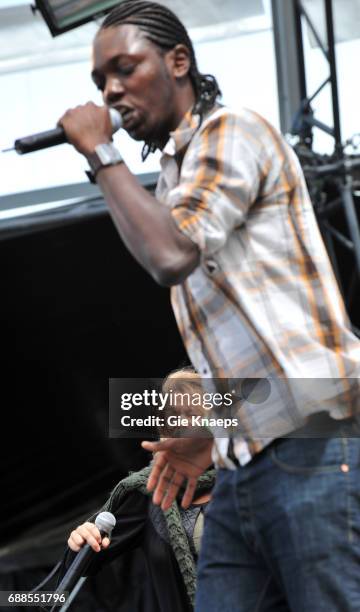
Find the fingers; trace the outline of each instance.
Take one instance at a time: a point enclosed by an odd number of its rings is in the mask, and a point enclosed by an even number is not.
[[[164,450],[167,448],[166,442],[168,442],[165,440],[163,441],[155,441],[157,442],[143,441],[141,444],[142,447],[147,450],[154,453],[159,451]]]
[[[165,495],[170,482],[173,475],[174,471],[170,466],[166,464],[164,468],[159,472],[153,495],[153,501],[156,505],[160,505]]]
[[[171,438],[167,438],[160,441],[151,442],[149,441],[143,441],[141,444],[142,447],[151,452],[156,452],[170,450],[176,450],[180,443],[181,445],[181,440]]]
[[[67,141],[71,144],[81,153],[85,155],[89,153],[93,152],[95,146],[100,142],[106,142],[112,134],[111,118],[108,109],[105,105],[100,107],[91,102],[85,104],[68,110],[64,114],[58,121],[58,125],[61,125],[66,133]]]
[[[157,443],[155,442],[143,441],[142,443],[141,441],[141,446],[145,449],[151,452],[154,452],[155,449],[153,448],[155,447]]]
[[[179,472],[175,471],[171,468],[168,465],[163,471],[153,495],[153,503],[157,505],[161,505],[162,510],[165,511],[169,509],[176,498],[181,487],[185,480],[185,476]],[[197,478],[188,478],[185,492],[183,496],[181,504],[183,508],[188,508],[193,499],[196,488]]]
[[[95,552],[99,552],[103,548],[107,548],[110,543],[109,538],[106,537],[102,540],[100,532],[96,526],[93,523],[87,522],[77,527],[77,530],[72,531],[68,540],[68,544],[69,548],[75,552],[78,552],[87,542]]]
[[[184,509],[188,508],[191,503],[193,499],[196,488],[197,481],[196,477],[188,480],[184,495],[182,499],[182,501],[181,505]]]
[[[167,439],[159,442],[155,442],[143,441],[141,444],[143,448],[154,453],[154,460],[151,472],[149,476],[147,484],[147,489],[152,492],[157,485],[162,472],[168,463],[168,451],[173,447],[174,440]]]
[[[147,489],[152,492],[158,484],[160,478],[163,471],[167,465],[167,459],[164,455],[159,453],[159,454],[155,456],[153,465],[148,480],[147,485]]]
[[[154,460],[148,480],[147,487],[148,491],[153,491],[153,503],[161,506],[163,510],[167,510],[175,500],[181,486],[186,478],[187,484],[184,496],[181,504],[185,508],[191,504],[195,491],[198,478],[204,470],[206,464],[202,455],[199,457],[194,453],[193,448],[194,441],[190,440],[191,444],[184,446],[184,440],[176,440],[168,439],[161,442],[143,442],[142,447],[155,453]],[[204,456],[204,449],[201,451]]]
[[[182,473],[174,470],[168,463],[161,472],[157,480],[156,488],[155,488],[153,496],[153,504],[160,505],[162,509],[166,510],[170,508],[175,499],[181,486],[185,479],[185,477]]]
[[[169,509],[176,498],[180,488],[185,479],[183,475],[177,472],[175,472],[165,492],[161,505],[162,510],[165,511]]]

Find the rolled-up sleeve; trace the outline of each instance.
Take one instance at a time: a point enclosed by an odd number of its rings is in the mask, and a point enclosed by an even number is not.
[[[261,152],[262,146],[253,130],[250,122],[242,121],[237,116],[227,111],[216,115],[203,124],[194,137],[184,157],[178,185],[168,193],[167,202],[171,208],[173,217],[180,231],[196,243],[203,255],[210,255],[222,248],[233,229],[243,224],[249,209],[258,197],[261,180]]]

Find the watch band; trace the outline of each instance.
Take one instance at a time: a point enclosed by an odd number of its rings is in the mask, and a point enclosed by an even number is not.
[[[120,153],[116,147],[111,143],[103,143],[105,144],[100,144],[95,147],[95,151],[87,156],[88,161],[90,166],[91,171],[86,171],[86,173],[91,182],[95,183],[97,174],[101,168],[116,165],[124,161]]]

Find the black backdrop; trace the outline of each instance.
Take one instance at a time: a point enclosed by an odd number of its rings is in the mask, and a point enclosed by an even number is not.
[[[50,227],[46,230],[0,241],[1,283],[1,394],[2,434],[1,453],[0,588],[27,588],[55,562],[65,544],[65,534],[103,502],[112,486],[130,470],[138,469],[148,462],[148,456],[140,447],[138,440],[108,439],[108,380],[109,376],[128,377],[161,377],[187,362],[170,306],[168,289],[160,288],[131,257],[122,244],[108,215],[106,211],[99,216],[63,227]]]

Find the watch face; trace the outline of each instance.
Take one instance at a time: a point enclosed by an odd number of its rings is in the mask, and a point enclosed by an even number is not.
[[[100,160],[102,165],[110,165],[118,163],[122,161],[121,155],[114,145],[109,143],[104,144],[96,145],[95,150]]]
[[[94,153],[87,156],[90,167],[92,171],[94,177],[96,177],[97,173],[101,168],[113,165],[116,165],[123,162],[123,160],[120,153],[112,143],[104,143],[96,146]]]

